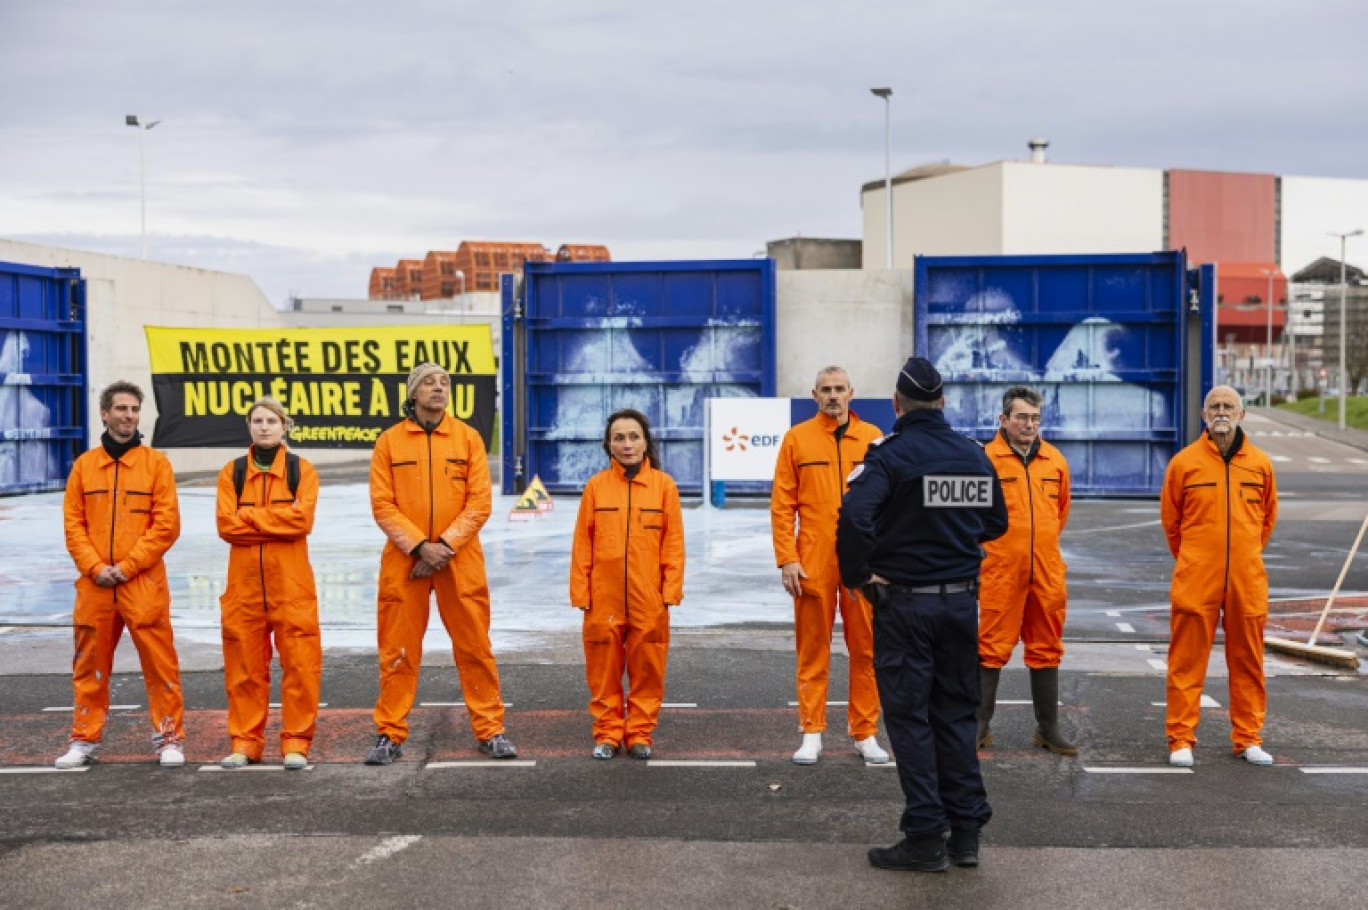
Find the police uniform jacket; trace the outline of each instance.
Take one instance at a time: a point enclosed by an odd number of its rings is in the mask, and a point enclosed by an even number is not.
[[[979,544],[999,537],[1007,531],[1008,517],[997,473],[979,445],[951,428],[940,410],[918,410],[900,416],[891,434],[870,446],[862,466],[852,473],[838,521],[836,545],[842,580],[848,587],[859,588],[875,573],[896,584],[917,585],[977,579],[983,552]]]

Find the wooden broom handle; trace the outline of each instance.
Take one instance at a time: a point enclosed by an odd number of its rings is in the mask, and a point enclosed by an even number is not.
[[[1365,516],[1355,540],[1317,624],[1311,634],[1308,645],[1315,646],[1315,642],[1324,625],[1339,590],[1347,574],[1368,527],[1368,515]]]

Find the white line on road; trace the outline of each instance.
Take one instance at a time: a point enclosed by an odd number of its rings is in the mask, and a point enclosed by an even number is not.
[[[1137,644],[1133,646],[1136,650],[1149,652],[1151,648],[1151,646],[1147,644]]]
[[[1270,459],[1276,462],[1283,463],[1291,462],[1292,460],[1289,456],[1279,455],[1269,455]]]
[[[756,767],[758,762],[750,760],[660,760],[652,759],[647,761],[648,767]]]
[[[118,711],[137,710],[142,706],[135,704],[129,705],[109,705],[108,711]],[[42,708],[43,712],[73,712],[75,709],[71,706],[55,706]]]
[[[353,867],[358,867],[386,858],[407,848],[421,839],[421,834],[389,837],[362,855],[353,863]]]
[[[1115,624],[1119,631],[1130,634],[1134,634],[1135,632],[1133,625],[1126,623],[1117,623]]]
[[[1199,706],[1203,708],[1220,708],[1221,704],[1207,694],[1201,694],[1199,701]],[[1161,707],[1166,707],[1166,701],[1151,702],[1152,706]]]
[[[827,701],[826,706],[848,706],[848,701]],[[790,701],[787,703],[789,707],[798,707],[798,702],[794,701]]]
[[[1359,465],[1363,465],[1368,464],[1368,460],[1360,458],[1354,458],[1353,457],[1344,459],[1349,463]]]
[[[1110,618],[1119,618],[1121,615],[1120,611],[1112,610],[1104,611],[1104,615]]]
[[[1087,533],[1101,533],[1113,531],[1128,530],[1159,525],[1161,520],[1155,518],[1154,520],[1119,526],[1092,529]]]
[[[1156,659],[1152,658],[1147,661],[1147,663],[1157,670],[1167,670],[1167,666],[1165,660]]]
[[[471,760],[469,761],[445,761],[431,762],[425,765],[424,769],[452,769],[506,767],[515,768],[531,768],[536,766],[536,760]]]
[[[1325,766],[1309,766],[1298,769],[1305,774],[1315,774],[1319,775],[1332,774],[1368,774],[1368,767],[1347,767]]]
[[[1089,773],[1102,774],[1190,774],[1194,772],[1191,768],[1185,768],[1169,766],[1104,767],[1085,766],[1084,770]]]
[[[65,769],[60,769],[53,767],[32,767],[0,768],[0,774],[31,774],[62,773],[83,772],[89,770],[89,764],[75,768]]]
[[[662,703],[660,707],[663,709],[667,708],[674,709],[689,709],[698,707],[698,703],[691,703],[680,702],[676,703]]]
[[[1329,464],[1331,459],[1317,456],[1308,456],[1307,460],[1312,463],[1317,464]]]

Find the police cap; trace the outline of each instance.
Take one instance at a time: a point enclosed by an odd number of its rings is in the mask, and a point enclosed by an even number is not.
[[[897,391],[907,399],[926,402],[937,402],[942,396],[942,378],[935,366],[925,358],[915,356],[908,359],[899,373],[896,384]]]

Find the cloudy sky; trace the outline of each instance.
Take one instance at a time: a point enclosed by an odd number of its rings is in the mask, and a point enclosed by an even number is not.
[[[250,274],[277,306],[291,296],[364,296],[370,267],[479,239],[608,244],[615,259],[750,258],[771,240],[790,236],[859,237],[859,185],[883,175],[884,109],[869,87],[892,86],[893,170],[947,158],[967,165],[1027,157],[1026,139],[1047,136],[1054,161],[1368,178],[1368,16],[1349,0],[1151,0],[1121,4],[1086,0],[849,0],[682,2],[395,0],[237,0],[225,4],[186,0],[0,0],[0,236],[135,256],[139,245],[139,137],[124,115],[162,121],[146,138],[149,257]]]

